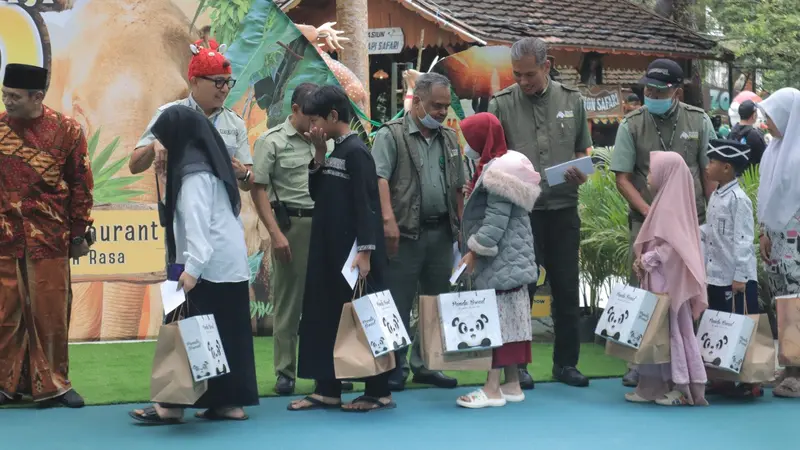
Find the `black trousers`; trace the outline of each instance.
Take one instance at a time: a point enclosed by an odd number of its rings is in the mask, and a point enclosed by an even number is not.
[[[389,371],[382,374],[371,377],[365,379],[365,396],[376,398],[380,398],[387,397],[391,395],[389,388],[389,378],[393,371]],[[314,393],[323,397],[336,398],[341,398],[342,390],[341,380],[315,380],[316,384]]]
[[[535,210],[530,214],[534,239],[535,251],[537,263],[545,268],[552,295],[551,307],[555,337],[553,359],[554,364],[563,367],[575,367],[578,362],[580,350],[579,322],[580,318],[579,289],[580,284],[579,275],[580,221],[577,207],[555,210]],[[531,302],[537,288],[536,283],[532,283],[529,287]]]
[[[744,306],[746,301],[747,309],[747,314],[760,314],[758,298],[758,282],[754,280],[749,280],[745,286],[745,292],[737,294],[734,299],[732,286],[724,286],[708,285],[707,289],[709,309],[717,311],[729,312],[733,312],[737,314],[744,314]],[[733,302],[735,299],[735,309]]]

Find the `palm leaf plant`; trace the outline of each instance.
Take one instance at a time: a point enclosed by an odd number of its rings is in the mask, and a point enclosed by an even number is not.
[[[739,179],[740,185],[752,203],[754,219],[754,249],[758,266],[759,302],[765,312],[769,317],[771,323],[776,325],[776,320],[773,297],[769,287],[766,269],[760,255],[759,241],[760,225],[757,216],[758,198],[757,198],[760,176],[759,166],[755,165],[747,169]],[[775,333],[775,326],[772,331]]]
[[[589,315],[596,316],[600,293],[605,289],[609,289],[614,277],[626,278],[629,271],[629,240],[628,205],[616,189],[615,175],[605,165],[601,164],[596,167],[596,171],[580,189],[579,215],[581,220],[580,267],[582,281],[589,286],[589,301],[585,308]]]
[[[91,170],[93,174],[94,182],[93,196],[95,204],[112,203],[125,203],[144,192],[127,188],[142,178],[141,176],[114,177],[127,163],[130,157],[129,155],[109,164],[109,160],[119,145],[120,138],[116,137],[102,150],[98,154],[97,149],[100,137],[101,129],[98,129],[90,138],[87,144]]]

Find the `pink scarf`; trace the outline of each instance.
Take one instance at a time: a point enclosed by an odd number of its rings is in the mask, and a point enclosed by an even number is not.
[[[665,252],[666,258],[661,262],[673,310],[677,312],[686,301],[690,301],[694,317],[697,318],[708,307],[704,261],[701,252],[700,237],[694,191],[694,184],[690,170],[680,155],[673,152],[651,152],[650,187],[656,191],[656,195],[634,245],[637,258],[643,254],[665,244],[671,251]]]

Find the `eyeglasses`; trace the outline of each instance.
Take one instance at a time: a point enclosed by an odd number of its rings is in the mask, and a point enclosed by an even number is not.
[[[227,79],[223,78],[214,78],[202,76],[199,78],[214,82],[216,89],[222,89],[226,84],[229,89],[233,89],[237,81],[237,80],[230,78]]]

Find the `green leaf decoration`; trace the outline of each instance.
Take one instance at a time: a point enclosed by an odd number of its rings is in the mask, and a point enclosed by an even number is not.
[[[93,197],[96,204],[105,203],[123,203],[128,202],[133,198],[144,193],[143,191],[128,190],[127,187],[140,180],[142,176],[130,176],[113,178],[126,164],[130,157],[126,156],[106,166],[107,163],[119,145],[120,138],[116,137],[98,154],[96,150],[99,142],[101,129],[98,129],[88,140],[87,145],[91,168],[93,173],[94,183]]]
[[[94,158],[94,154],[96,149],[99,142],[99,137],[101,129],[102,128],[98,128],[98,129],[90,138],[87,143],[88,151],[88,155],[91,162]]]
[[[131,156],[127,155],[96,173],[92,173],[94,174],[95,185],[100,184],[110,179],[113,175],[118,173],[128,162]],[[141,177],[136,177],[137,180]]]
[[[249,284],[255,283],[256,277],[258,273],[260,266],[264,254],[263,250],[259,252],[254,254],[248,257],[248,261],[250,272],[250,280]]]
[[[278,43],[288,44],[302,35],[289,19],[277,7],[271,0],[253,0],[250,6],[250,10],[241,22],[238,33],[230,44],[226,54],[231,63],[233,72],[240,81],[231,91],[226,101],[226,106],[230,107],[239,101],[250,87],[253,76],[263,68],[264,62],[268,54],[285,51]]]
[[[119,143],[119,137],[115,137],[113,141],[103,149],[97,157],[91,160],[92,172],[96,171],[100,172],[103,168],[108,160],[115,150]],[[99,133],[94,134],[97,135],[99,139]]]

